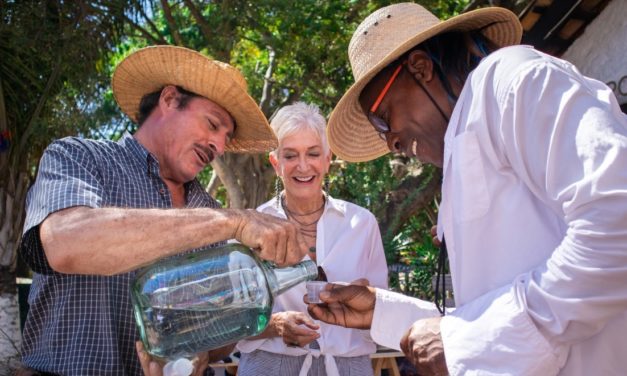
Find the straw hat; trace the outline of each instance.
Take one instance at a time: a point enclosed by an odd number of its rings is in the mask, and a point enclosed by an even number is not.
[[[225,63],[213,60],[195,51],[181,47],[160,45],[148,47],[138,50],[128,56],[117,66],[112,79],[113,94],[122,111],[136,122],[140,101],[144,95],[154,92],[167,85],[176,85],[206,98],[220,105],[235,119],[236,127],[234,137],[224,150],[232,152],[262,152],[276,148],[277,141],[265,117],[254,100],[247,93],[247,85],[245,79],[237,69]]]
[[[349,57],[355,82],[343,96],[331,114],[327,130],[330,146],[335,154],[346,161],[357,162],[372,160],[389,152],[387,144],[379,138],[375,130],[370,124],[359,103],[359,96],[364,87],[385,67],[415,46],[436,35],[450,31],[463,31],[478,30],[499,47],[518,44],[522,35],[522,28],[516,16],[507,9],[494,7],[479,9],[442,21],[418,4],[410,3],[400,3],[381,8],[370,15],[358,26],[349,44]]]

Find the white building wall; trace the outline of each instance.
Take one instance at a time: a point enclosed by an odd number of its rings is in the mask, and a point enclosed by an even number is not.
[[[620,104],[627,104],[627,0],[613,0],[605,8],[587,27],[584,32],[569,48],[561,57],[573,63],[583,74],[606,83],[614,90]]]

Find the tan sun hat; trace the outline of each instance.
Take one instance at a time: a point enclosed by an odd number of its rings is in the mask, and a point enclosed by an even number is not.
[[[410,3],[399,3],[379,9],[368,16],[358,27],[351,39],[348,52],[355,82],[343,96],[331,114],[327,130],[328,137],[331,148],[338,157],[350,162],[358,162],[372,160],[389,152],[387,145],[377,134],[375,130],[370,124],[359,103],[359,96],[364,87],[386,66],[414,47],[426,40],[443,32],[480,30],[486,37],[499,47],[518,44],[522,36],[522,27],[516,16],[507,9],[495,7],[479,9],[442,21],[418,4]]]
[[[237,69],[225,63],[213,60],[195,51],[181,47],[161,45],[148,47],[135,51],[118,64],[112,77],[112,87],[114,96],[119,106],[133,121],[137,121],[140,101],[144,95],[154,92],[167,85],[176,85],[210,100],[224,108],[235,119],[236,129],[233,139],[224,149],[230,152],[264,152],[276,148],[277,141],[265,117],[254,100],[248,95],[246,81]]]

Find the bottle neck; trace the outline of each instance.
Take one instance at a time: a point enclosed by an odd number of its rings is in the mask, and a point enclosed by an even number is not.
[[[311,260],[306,260],[290,267],[278,268],[267,265],[268,267],[266,273],[269,286],[273,296],[279,295],[294,286],[306,281],[315,280],[318,276],[317,264]]]

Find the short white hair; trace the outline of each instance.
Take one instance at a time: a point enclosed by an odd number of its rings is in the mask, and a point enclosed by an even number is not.
[[[321,142],[324,153],[327,156],[330,152],[325,130],[326,128],[326,121],[319,109],[316,105],[299,102],[280,108],[275,114],[271,120],[270,124],[278,140],[280,146],[282,140],[286,137],[307,129],[312,130],[317,134]],[[276,149],[273,153],[276,155]]]

